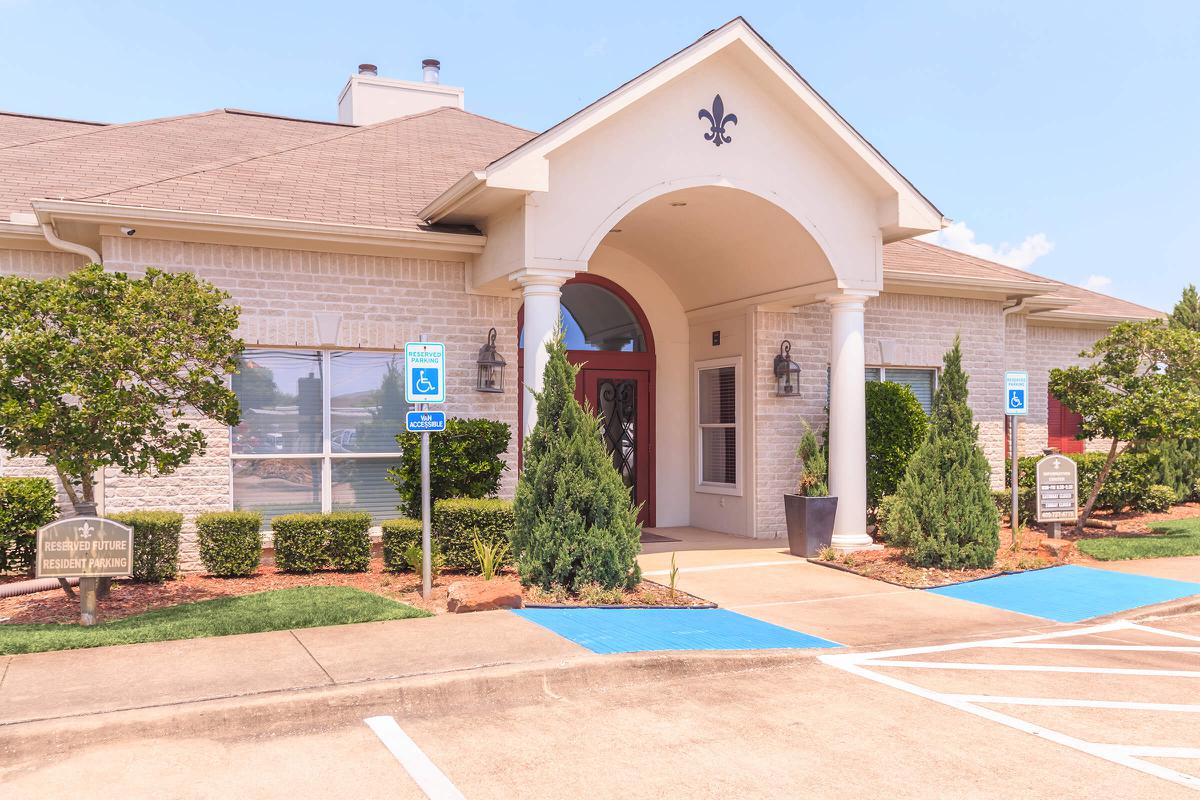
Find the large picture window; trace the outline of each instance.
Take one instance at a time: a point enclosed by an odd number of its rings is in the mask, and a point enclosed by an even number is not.
[[[242,422],[231,431],[233,508],[262,511],[266,523],[280,514],[336,510],[368,511],[376,521],[396,516],[397,493],[386,477],[388,468],[396,464],[399,448],[394,437],[404,428],[403,354],[390,352],[249,349],[243,354],[241,370],[232,377],[232,387],[241,404]]]
[[[739,455],[741,419],[739,382],[740,378],[740,358],[701,362],[696,364],[698,487],[702,491],[731,494],[739,494],[741,490]]]
[[[907,385],[913,391],[926,414],[931,414],[933,396],[936,388],[937,370],[932,368],[871,367],[867,367],[865,371],[865,378],[867,382],[878,381],[887,381]]]

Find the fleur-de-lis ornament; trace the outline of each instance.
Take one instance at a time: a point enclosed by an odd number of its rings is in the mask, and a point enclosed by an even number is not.
[[[731,137],[726,134],[726,126],[730,124],[736,125],[738,121],[736,114],[726,114],[722,98],[718,93],[714,98],[711,111],[707,109],[701,109],[698,113],[698,118],[707,121],[710,125],[710,131],[704,134],[705,141],[712,141],[718,147],[731,141]]]

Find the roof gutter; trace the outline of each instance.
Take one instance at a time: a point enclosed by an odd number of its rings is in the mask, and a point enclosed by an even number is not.
[[[1021,312],[1025,310],[1030,300],[1030,297],[1025,297],[1017,302],[1002,309],[1002,318],[1006,318],[1012,314]]]
[[[100,255],[94,250],[84,245],[60,238],[55,231],[52,222],[43,222],[41,228],[45,239],[54,248],[84,256],[90,263],[99,264],[103,263]]]

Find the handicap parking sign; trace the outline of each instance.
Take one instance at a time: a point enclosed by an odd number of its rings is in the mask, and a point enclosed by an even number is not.
[[[1009,416],[1020,415],[1027,415],[1028,411],[1027,401],[1028,387],[1028,373],[1021,371],[1011,371],[1005,373],[1005,414]]]
[[[410,403],[445,403],[445,352],[443,344],[430,342],[410,342],[405,345],[406,400]]]

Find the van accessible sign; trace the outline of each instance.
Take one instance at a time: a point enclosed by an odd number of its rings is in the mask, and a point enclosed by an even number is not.
[[[446,420],[445,412],[437,411],[411,411],[406,413],[406,430],[410,432],[445,432]]]
[[[1036,467],[1036,518],[1038,522],[1068,522],[1077,520],[1078,508],[1078,489],[1077,466],[1072,459],[1059,455],[1050,455],[1040,459]]]
[[[67,578],[71,577],[90,578],[130,576],[132,572],[133,529],[111,520],[92,516],[67,518],[48,524],[37,531],[36,576],[40,578]]]

